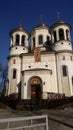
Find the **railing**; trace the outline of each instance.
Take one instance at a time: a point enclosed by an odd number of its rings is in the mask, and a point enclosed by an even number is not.
[[[0,130],[49,130],[48,125],[48,116],[46,115],[39,115],[41,116],[36,116],[24,117],[10,118],[4,119],[0,119]]]

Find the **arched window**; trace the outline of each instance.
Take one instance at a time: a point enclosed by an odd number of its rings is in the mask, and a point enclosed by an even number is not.
[[[33,47],[35,47],[35,37],[33,37]]]
[[[13,79],[16,79],[16,69],[13,69]]]
[[[22,35],[21,44],[23,47],[25,44],[25,35]]]
[[[46,40],[49,41],[50,40],[49,37],[48,35]]]
[[[54,38],[54,42],[58,41],[57,40],[56,31],[54,31],[53,34]]]
[[[72,78],[72,87],[73,85],[73,76]]]
[[[19,41],[20,37],[17,33],[16,38],[16,45],[19,45]]]
[[[59,29],[59,40],[64,40],[64,30],[63,29]]]
[[[39,42],[39,44],[43,44],[43,36],[41,34],[38,38]]]
[[[68,41],[69,39],[69,30],[66,30],[66,37]]]
[[[67,66],[63,65],[62,68],[62,72],[64,77],[67,76]]]

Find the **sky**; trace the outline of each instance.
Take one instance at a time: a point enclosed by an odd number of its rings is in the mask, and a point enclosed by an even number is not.
[[[50,26],[56,22],[57,22],[58,18],[57,17],[57,12],[60,12],[60,19],[65,22],[69,23],[72,27],[71,36],[73,42],[73,0],[0,0],[0,63],[4,64],[8,64],[7,57],[9,54],[10,38],[9,33],[11,30],[20,26],[20,19],[22,19],[22,27],[23,27],[28,31],[30,32],[33,28],[39,24],[40,24],[40,18],[42,15],[42,23],[46,24],[46,25]]]

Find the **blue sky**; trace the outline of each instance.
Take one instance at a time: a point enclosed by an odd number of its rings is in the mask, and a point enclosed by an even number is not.
[[[57,12],[60,12],[61,14],[61,20],[62,20],[70,24],[71,24],[72,28],[73,28],[73,0],[0,0],[0,62],[4,64],[7,64],[7,57],[9,54],[9,47],[10,41],[9,32],[13,29],[17,27],[19,27],[20,23],[20,18],[22,18],[22,26],[27,30],[30,32],[34,27],[40,23],[40,17],[42,14],[43,19],[42,21],[49,26],[50,26],[57,21]],[[72,40],[73,38],[73,30],[71,32]]]

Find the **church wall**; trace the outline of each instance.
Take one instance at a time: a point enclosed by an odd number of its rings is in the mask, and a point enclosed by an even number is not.
[[[57,54],[57,66],[58,78],[58,82],[59,86],[58,84],[59,88],[59,92],[64,93],[65,91],[67,97],[68,96],[73,95],[73,87],[72,83],[73,69],[73,57],[72,53],[59,53],[61,54]],[[63,64],[64,65],[68,66],[67,67],[68,76],[64,77],[63,78],[62,69]]]
[[[36,70],[32,70],[34,71],[28,71],[24,72],[24,86],[22,88],[22,97],[21,95],[22,99],[31,99],[30,92],[30,88],[29,81],[31,77],[36,76],[40,77],[42,81],[42,98],[45,99],[47,98],[47,93],[52,92],[56,93],[58,91],[56,90],[57,89],[52,89],[52,82],[51,81],[53,80],[54,84],[54,87],[57,88],[55,87],[56,85],[54,81],[54,79],[52,79],[51,75],[51,72],[47,70],[38,70],[40,71]]]
[[[8,94],[13,93],[13,92],[16,93],[18,92],[18,87],[20,83],[20,79],[21,73],[20,75],[21,69],[21,59],[18,57],[14,57],[10,59],[9,60],[8,69],[8,73],[9,85],[9,89]],[[17,78],[13,79],[13,70],[16,69],[16,77]]]
[[[52,92],[56,93],[58,92],[57,85],[57,79],[56,70],[55,55],[53,54],[42,54],[41,57],[41,62],[36,62],[34,61],[34,57],[32,56],[26,56],[26,57],[24,56],[22,60],[22,71],[24,71],[24,83],[26,80],[26,84],[28,83],[28,81],[32,76],[36,76],[40,77],[45,85],[43,85],[43,88],[44,96],[46,92]],[[23,89],[25,92],[26,93],[22,95],[25,95],[21,97],[23,98],[27,98],[27,94],[26,90],[27,92],[27,87],[25,87],[25,90]],[[42,97],[45,98],[45,97],[46,96]],[[28,85],[25,85],[27,86],[28,86]]]
[[[28,49],[26,47],[22,46],[14,46],[11,48],[10,55],[18,55],[22,53],[27,53],[28,51]]]
[[[62,41],[59,41],[56,45],[55,43],[55,48],[54,49],[58,51],[61,50],[73,50],[71,48],[72,46],[70,41],[65,41],[65,43],[63,39]]]

